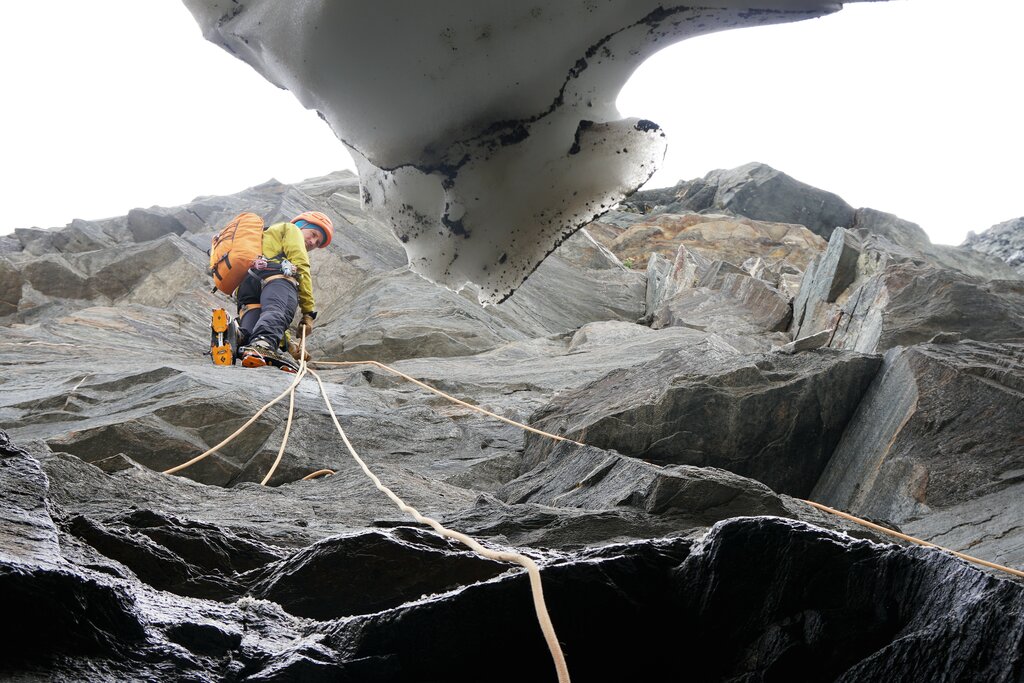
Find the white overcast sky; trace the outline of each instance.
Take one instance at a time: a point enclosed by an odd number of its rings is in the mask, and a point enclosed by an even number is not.
[[[853,206],[879,209],[919,223],[936,243],[959,244],[966,234],[1024,214],[1024,94],[1022,90],[1024,0],[897,0],[884,3],[849,4],[840,13],[809,22],[726,32],[685,41],[661,51],[640,68],[618,98],[623,115],[649,118],[667,129],[670,145],[665,164],[647,187],[665,186],[751,161],[762,161],[804,182],[837,193]],[[0,43],[5,99],[0,124],[0,235],[21,227],[56,227],[76,218],[92,219],[126,214],[133,207],[181,205],[200,195],[229,194],[274,177],[287,183],[353,166],[348,154],[323,122],[245,65],[204,40],[183,4],[174,0],[51,0],[3,3],[0,13],[5,29]]]

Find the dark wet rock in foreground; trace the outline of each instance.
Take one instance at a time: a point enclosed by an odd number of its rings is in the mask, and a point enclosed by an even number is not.
[[[417,524],[379,491],[345,450],[313,380],[300,383],[283,460],[263,487],[286,433],[287,401],[270,408],[240,438],[175,476],[160,473],[214,447],[292,382],[284,372],[210,366],[209,309],[230,304],[203,284],[204,251],[214,230],[243,209],[273,222],[319,206],[341,226],[332,248],[311,257],[321,315],[310,346],[317,360],[378,359],[465,402],[456,405],[375,365],[316,367],[347,436],[375,474],[411,506],[494,549],[521,551],[541,565],[545,595],[574,680],[1021,681],[1023,581],[932,550],[891,545],[892,538],[816,509],[798,498],[811,497],[941,545],[1018,568],[1024,560],[1020,400],[1024,387],[1021,280],[1011,267],[984,253],[930,244],[919,226],[882,212],[856,208],[758,164],[688,185],[702,210],[669,207],[676,194],[661,191],[657,208],[626,204],[566,241],[504,304],[480,308],[469,289],[459,294],[433,287],[406,271],[404,253],[388,227],[362,211],[357,180],[345,171],[287,186],[274,180],[229,197],[203,197],[183,207],[141,209],[103,221],[76,221],[62,230],[22,230],[0,241],[0,598],[17,629],[0,643],[0,678],[6,680],[301,681],[554,680],[554,667],[537,625],[525,573],[517,566],[487,560]],[[471,405],[582,442],[556,441],[477,413]],[[336,474],[308,481],[302,478],[326,467]]]

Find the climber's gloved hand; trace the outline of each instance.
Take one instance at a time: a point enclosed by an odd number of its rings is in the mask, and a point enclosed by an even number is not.
[[[301,318],[299,325],[299,332],[300,336],[304,334],[308,338],[312,333],[314,327],[315,313],[304,313]]]

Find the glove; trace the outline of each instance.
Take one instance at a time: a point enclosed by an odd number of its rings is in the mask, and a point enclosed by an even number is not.
[[[315,316],[305,312],[302,316],[298,327],[300,339],[303,332],[307,338],[311,335],[314,327],[314,320]]]
[[[308,362],[312,359],[311,354],[306,350],[303,358],[303,356],[301,347],[299,341],[291,339],[288,344],[288,352],[295,360],[300,361],[304,360]]]

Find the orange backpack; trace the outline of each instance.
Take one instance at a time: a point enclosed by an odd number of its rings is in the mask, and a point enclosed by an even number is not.
[[[263,218],[253,213],[242,213],[237,216],[213,238],[210,252],[210,264],[208,272],[214,279],[215,288],[229,295],[241,284],[253,262],[262,252],[263,233],[265,229]]]

